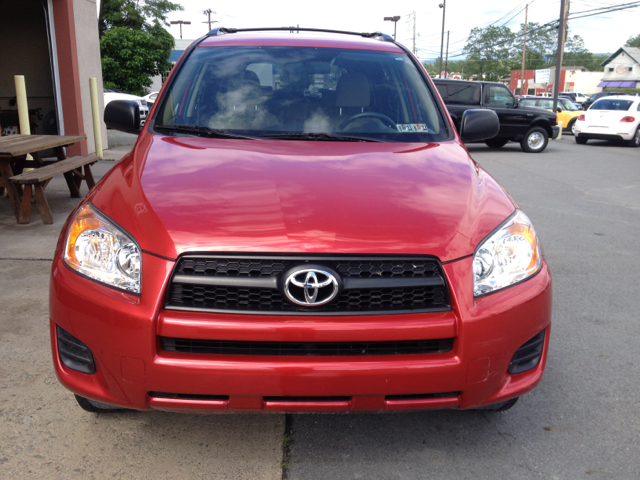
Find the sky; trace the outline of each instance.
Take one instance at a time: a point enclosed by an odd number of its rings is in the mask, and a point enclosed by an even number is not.
[[[442,9],[437,5],[444,0],[413,1],[407,0],[384,1],[376,0],[361,1],[331,0],[315,1],[293,0],[246,0],[231,2],[216,2],[212,0],[173,0],[184,5],[184,11],[169,14],[169,20],[180,20],[191,21],[191,25],[183,25],[183,39],[195,39],[208,32],[207,17],[202,12],[209,8],[217,13],[212,14],[212,19],[220,22],[213,25],[240,28],[293,26],[364,32],[382,31],[393,35],[393,23],[382,20],[386,16],[402,16],[397,25],[397,36],[399,41],[409,48],[413,49],[413,11],[415,14],[417,55],[422,60],[432,59],[439,56],[442,25]],[[459,56],[471,29],[492,24],[501,25],[506,24],[516,31],[524,20],[524,10],[514,17],[510,15],[500,20],[504,15],[517,7],[515,14],[529,2],[528,21],[545,23],[559,17],[561,0],[496,0],[487,2],[475,0],[446,0],[445,32],[450,29],[449,57],[453,60],[464,58]],[[570,35],[578,34],[584,39],[586,47],[594,53],[614,53],[631,36],[640,35],[640,7],[569,21]],[[571,0],[570,12],[574,13],[615,4],[628,3],[633,0]],[[180,35],[179,25],[171,26],[169,30],[177,39]]]

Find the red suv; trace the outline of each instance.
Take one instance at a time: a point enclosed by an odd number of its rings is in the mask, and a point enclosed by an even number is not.
[[[551,276],[532,224],[501,186],[471,159],[462,142],[492,138],[500,128],[494,111],[468,109],[460,120],[459,136],[431,80],[416,57],[387,35],[290,29],[216,30],[195,42],[180,59],[156,101],[132,151],[110,170],[68,218],[57,245],[51,276],[50,311],[53,358],[58,378],[88,411],[124,408],[178,411],[375,411],[443,408],[506,410],[541,381],[548,349],[551,313]],[[104,112],[109,127],[132,132],[140,127],[137,102],[113,101]]]

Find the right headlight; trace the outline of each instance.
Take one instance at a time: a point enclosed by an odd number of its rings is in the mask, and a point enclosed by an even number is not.
[[[140,294],[141,288],[141,249],[134,239],[92,205],[88,203],[79,210],[70,225],[67,235],[64,254],[64,261],[73,270],[80,274],[112,287],[136,294]]]
[[[496,291],[522,281],[538,272],[541,267],[541,261],[538,243],[534,229],[528,217],[521,210],[517,211],[495,231],[482,241],[477,248],[473,260],[474,288],[474,296],[476,297]]]

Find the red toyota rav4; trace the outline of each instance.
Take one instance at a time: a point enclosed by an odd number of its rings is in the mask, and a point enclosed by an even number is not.
[[[185,411],[378,411],[441,408],[506,410],[541,381],[549,344],[551,309],[551,277],[532,223],[496,181],[471,159],[462,142],[491,138],[499,129],[494,111],[466,110],[457,133],[425,69],[407,49],[386,35],[289,29],[240,30],[219,28],[192,44],[176,65],[141,132],[136,102],[114,101],[106,108],[105,119],[109,127],[140,134],[134,149],[112,168],[69,217],[57,244],[51,278],[50,311],[53,358],[58,378],[88,411],[128,408]]]

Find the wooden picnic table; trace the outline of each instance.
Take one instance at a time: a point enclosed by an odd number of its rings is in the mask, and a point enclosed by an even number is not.
[[[44,193],[44,189],[52,177],[59,174],[64,174],[68,186],[72,197],[80,198],[79,188],[83,179],[91,189],[94,183],[89,164],[98,160],[96,156],[67,158],[63,147],[85,140],[87,136],[31,135],[11,135],[0,137],[0,195],[6,190],[14,211],[18,223],[29,223],[32,193],[32,185],[35,190],[35,199],[44,223],[54,223]],[[37,152],[54,149],[56,159],[52,162],[45,162]],[[22,173],[25,168],[35,168],[34,172]],[[27,160],[27,154],[31,155],[34,160]],[[84,166],[84,174],[80,171]]]

